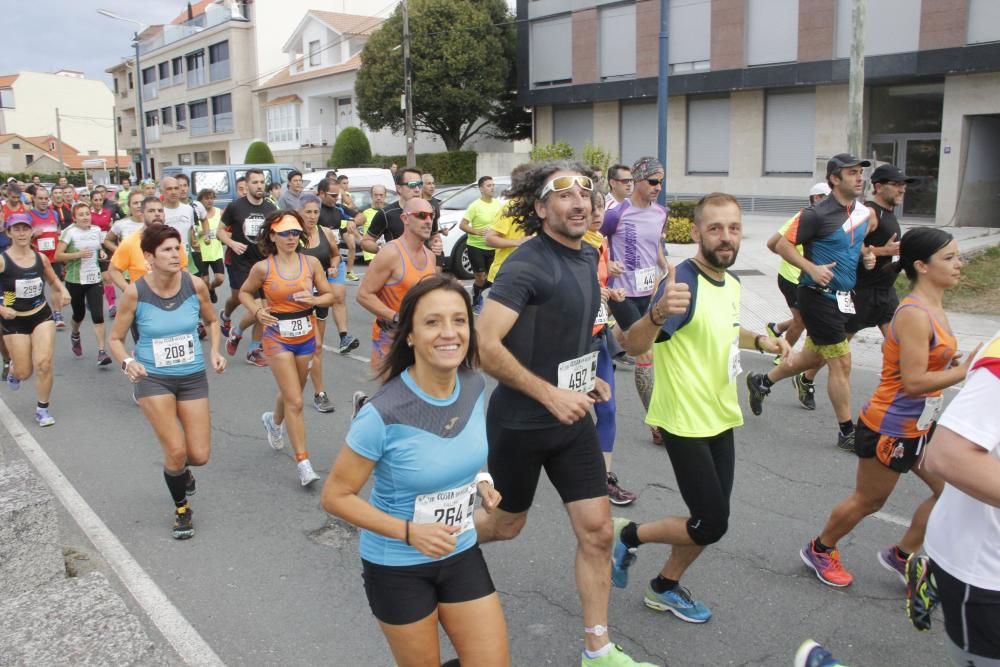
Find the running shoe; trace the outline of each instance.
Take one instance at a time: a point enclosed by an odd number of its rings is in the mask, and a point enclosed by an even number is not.
[[[628,583],[628,569],[633,565],[637,558],[637,548],[629,548],[622,542],[620,537],[623,529],[630,523],[628,519],[618,517],[613,519],[613,536],[612,569],[611,579],[614,586],[620,588],[625,588]]]
[[[761,415],[763,410],[763,400],[770,392],[770,388],[763,385],[762,381],[765,375],[757,373],[748,373],[746,377],[746,382],[749,394],[749,403],[753,414],[757,416]]]
[[[830,651],[813,640],[807,640],[799,647],[794,659],[794,667],[846,667],[834,658]]]
[[[313,469],[309,460],[307,459],[297,463],[297,468],[301,485],[304,487],[320,479],[320,477]]]
[[[60,330],[65,329],[66,325],[62,313],[58,311],[53,313],[52,318],[55,323],[56,329]]]
[[[42,427],[47,427],[55,424],[55,419],[52,417],[47,408],[42,408],[36,407],[35,414],[35,419],[37,424]]]
[[[810,541],[800,552],[800,557],[805,564],[812,569],[820,581],[832,587],[847,587],[853,582],[853,576],[843,568],[840,559],[839,550],[834,549],[829,552],[816,551],[814,541]]]
[[[326,391],[315,394],[314,397],[313,404],[316,410],[321,413],[331,413],[335,411],[335,407],[329,399]]]
[[[338,350],[340,354],[346,354],[358,348],[360,344],[359,339],[349,334],[347,334],[341,338],[340,345]]]
[[[220,327],[222,335],[227,338],[229,337],[231,330],[231,319],[226,317],[224,314],[224,311],[220,311],[219,315]]]
[[[83,353],[81,336],[78,332],[77,334],[71,334],[70,341],[71,339],[71,350],[74,355],[78,357],[81,357]]]
[[[353,282],[357,282],[361,279],[357,274],[352,271],[348,271],[345,275],[346,280]]]
[[[662,435],[657,427],[650,427],[650,430],[653,444],[657,446],[664,446]]]
[[[11,362],[7,367],[7,375],[6,379],[8,387],[11,391],[18,391],[22,382],[17,378],[13,372],[13,366]]]
[[[193,521],[193,512],[188,504],[175,509],[175,517],[172,534],[174,539],[181,540],[189,539],[194,536]]]
[[[213,287],[214,288],[209,288],[210,300],[211,304],[216,304],[218,301],[218,296],[215,288]]]
[[[266,357],[265,357],[261,348],[257,347],[248,352],[246,359],[246,363],[259,367],[267,367],[268,363]]]
[[[927,557],[911,554],[906,563],[905,571],[906,593],[906,614],[912,625],[919,631],[928,631],[931,627],[931,614],[934,608],[939,603],[939,598],[935,583],[929,572],[929,561]]]
[[[877,555],[880,564],[888,570],[898,575],[902,583],[906,584],[906,570],[907,560],[901,558],[898,554],[897,548],[893,545],[880,550]]]
[[[353,405],[352,419],[356,417],[358,413],[367,401],[368,397],[363,391],[355,391],[352,397],[352,407]]]
[[[10,367],[11,363],[9,359],[4,359],[3,362],[2,373],[2,377],[0,377],[3,381],[6,381],[9,375]]]
[[[284,447],[283,435],[284,431],[283,425],[280,426],[275,424],[273,418],[273,412],[264,412],[261,418],[265,429],[268,442],[272,449],[279,450]]]
[[[793,376],[793,382],[798,394],[798,399],[803,407],[808,410],[816,410],[815,395],[815,388],[814,383],[806,381],[804,373]]]
[[[231,329],[226,341],[226,351],[230,356],[234,356],[242,339],[242,335],[235,332],[236,331]]]
[[[197,326],[197,330],[199,338],[199,340],[204,340],[207,336],[207,331],[203,323],[199,322]]]
[[[641,662],[637,662],[624,652],[624,650],[618,645],[612,645],[609,653],[597,658],[588,658],[585,654],[582,656],[581,667],[656,667],[653,663]]]
[[[707,606],[692,598],[689,590],[679,584],[673,588],[663,593],[657,593],[648,585],[644,597],[644,602],[647,607],[660,611],[668,611],[686,622],[698,624],[707,622],[713,615]]]
[[[106,366],[112,363],[111,357],[107,354],[105,350],[99,350],[97,357],[97,366]]]
[[[117,313],[117,309],[116,305],[111,305],[109,308],[108,312],[109,318],[113,319],[115,318]]]
[[[846,435],[838,430],[837,443],[837,447],[842,450],[851,453],[855,452],[855,441],[856,433],[854,429]]]
[[[610,471],[607,475],[607,483],[609,500],[613,505],[624,506],[632,504],[637,498],[636,494],[620,487],[617,476]]]
[[[768,322],[766,325],[766,329],[769,337],[774,338],[778,338],[782,336],[783,332],[778,332],[776,323],[772,322]]]
[[[186,495],[191,496],[196,495],[196,480],[189,468],[186,475]]]

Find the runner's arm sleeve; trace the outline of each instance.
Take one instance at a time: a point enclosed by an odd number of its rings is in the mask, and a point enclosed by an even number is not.
[[[609,236],[614,234],[620,221],[620,217],[623,209],[627,208],[624,202],[622,204],[606,211],[605,214],[600,231],[605,236]]]
[[[979,367],[971,373],[964,387],[944,411],[938,423],[988,451],[994,451],[1000,444],[1000,411],[987,409],[989,405],[994,405],[1000,392],[1000,363],[992,368],[988,367]]]
[[[503,263],[487,298],[495,300],[514,311],[521,312],[525,306],[535,298],[537,287],[551,283],[551,276],[547,276],[536,264],[520,260],[515,252]]]
[[[698,284],[697,273],[692,264],[688,262],[677,266],[675,273],[675,283],[687,283],[691,296],[690,302],[687,309],[684,313],[668,317],[661,328],[655,340],[656,343],[667,341],[679,330],[691,320],[697,304],[697,292]],[[650,302],[651,309],[662,297],[668,283],[664,278],[660,283]]]
[[[784,233],[786,239],[794,245],[798,245],[809,242],[815,238],[819,229],[820,219],[814,210],[810,207],[804,209],[792,219],[791,224]]]
[[[387,218],[383,210],[378,210],[369,224],[367,234],[375,239],[379,238],[384,234],[387,224]]]
[[[386,428],[383,420],[373,405],[369,402],[364,405],[352,422],[346,438],[347,444],[354,452],[367,459],[374,461],[378,461],[382,458],[384,453]]]

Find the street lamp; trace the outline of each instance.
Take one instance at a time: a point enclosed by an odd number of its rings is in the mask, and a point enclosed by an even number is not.
[[[133,36],[133,42],[135,50],[135,86],[138,111],[137,124],[139,128],[142,178],[149,178],[150,172],[147,157],[144,113],[142,95],[142,81],[141,76],[139,34],[148,27],[141,22],[121,16],[107,10],[97,9],[98,13],[109,18],[135,24],[137,29]]]

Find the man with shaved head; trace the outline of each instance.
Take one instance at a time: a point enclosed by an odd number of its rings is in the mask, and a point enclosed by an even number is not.
[[[372,367],[376,369],[391,346],[398,319],[398,311],[404,297],[409,289],[423,278],[436,272],[435,255],[425,246],[432,234],[434,211],[431,203],[417,196],[406,201],[400,216],[403,225],[402,234],[384,245],[375,256],[359,286],[357,302],[376,317],[372,332],[373,348],[371,358]]]

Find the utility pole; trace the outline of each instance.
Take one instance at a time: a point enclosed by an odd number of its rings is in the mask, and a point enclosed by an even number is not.
[[[137,30],[133,37],[135,50],[135,89],[136,93],[138,110],[137,123],[139,127],[141,162],[141,173],[140,178],[144,179],[151,178],[148,167],[146,143],[145,122],[143,103],[142,84],[140,60],[140,49],[139,34]]]
[[[116,108],[113,107],[112,114],[112,127],[114,143],[115,176],[115,182],[120,184],[120,177],[118,165],[118,145],[117,138],[118,128],[116,112]]]
[[[65,170],[65,164],[63,156],[63,146],[61,138],[61,122],[59,110],[57,107],[55,110],[56,118],[57,140],[57,144],[58,158],[61,168]]]
[[[415,153],[413,119],[412,81],[412,65],[410,53],[410,37],[408,7],[408,0],[402,0],[403,42],[404,76],[405,120],[406,160],[408,166],[415,166]]]
[[[864,157],[862,143],[863,116],[864,76],[865,27],[866,8],[864,0],[853,0],[852,15],[852,39],[850,53],[847,146],[848,152],[859,157]]]
[[[668,51],[669,43],[669,0],[660,0],[660,7],[659,62],[657,95],[658,133],[658,159],[664,167],[664,179],[668,168],[667,152],[668,144],[668,93],[669,55]],[[659,195],[659,203],[664,206],[666,199],[666,186],[664,186]]]

